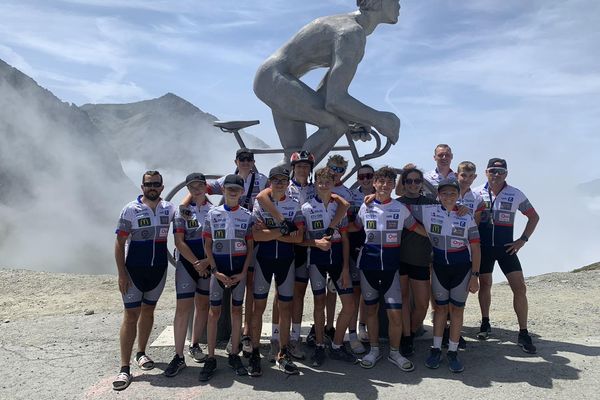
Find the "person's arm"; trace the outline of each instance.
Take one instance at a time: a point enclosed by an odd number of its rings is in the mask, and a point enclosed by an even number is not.
[[[481,256],[480,243],[478,241],[470,243],[471,248],[472,268],[472,273],[469,284],[469,291],[472,293],[476,293],[479,289],[479,280],[478,276],[474,275],[479,273],[480,269]]]
[[[347,214],[347,212],[351,204],[347,200],[340,196],[334,193],[331,193],[331,199],[337,203],[337,207],[336,212],[330,223],[328,227],[334,228],[340,224],[342,220]]]
[[[283,222],[285,218],[283,216],[279,211],[276,206],[270,198],[272,191],[270,187],[262,190],[256,197],[256,199],[263,210],[270,214],[279,223]]]
[[[399,179],[398,180],[395,189],[395,194],[399,197],[404,195],[405,193],[404,186],[401,178]]]
[[[415,222],[415,223],[409,230],[414,232],[422,236],[427,237],[428,237],[427,233],[423,225],[418,222]]]
[[[128,236],[118,234],[116,238],[115,243],[115,259],[117,267],[118,277],[118,283],[121,294],[125,295],[129,287],[129,278],[128,274],[126,270],[125,261],[125,248]]]
[[[186,243],[184,239],[186,234],[182,232],[175,232],[174,236],[175,246],[181,255],[187,260],[191,263],[194,268],[199,274],[204,275],[210,266],[209,260],[206,258],[202,259],[198,259],[190,248]]]
[[[512,254],[516,254],[520,248],[522,248],[531,236],[533,233],[539,221],[539,216],[535,210],[532,208],[525,213],[528,220],[524,230],[520,238],[512,242],[505,245],[507,248],[506,253]]]

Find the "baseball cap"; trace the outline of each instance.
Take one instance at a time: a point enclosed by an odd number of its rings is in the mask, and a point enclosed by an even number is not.
[[[269,179],[270,179],[276,176],[284,176],[289,177],[290,173],[290,171],[286,168],[282,166],[277,166],[273,168],[272,168],[269,173]]]
[[[492,158],[488,161],[487,168],[489,168],[498,167],[507,169],[507,164],[505,159],[497,158]]]
[[[460,192],[460,188],[458,182],[454,179],[444,179],[440,181],[440,182],[437,189],[439,193],[444,187],[452,187],[456,189],[456,190]]]
[[[249,155],[253,157],[254,155],[254,154],[250,149],[246,148],[241,148],[236,151],[236,159],[240,157],[240,156],[244,154]]]
[[[206,183],[206,179],[203,173],[192,173],[188,175],[185,180],[186,185],[187,185],[193,182],[199,182]]]
[[[244,181],[242,177],[236,174],[230,174],[225,177],[223,184],[224,187],[235,187],[239,188],[244,189]]]

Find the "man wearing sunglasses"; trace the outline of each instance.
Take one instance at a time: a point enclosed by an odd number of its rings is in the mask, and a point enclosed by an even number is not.
[[[482,317],[482,321],[478,338],[486,340],[491,331],[489,316],[491,301],[492,273],[496,260],[507,279],[513,293],[513,304],[517,317],[520,330],[518,337],[518,343],[526,353],[535,353],[536,349],[527,330],[528,304],[526,293],[526,287],[520,262],[517,253],[526,243],[534,231],[539,220],[539,216],[525,195],[519,190],[507,184],[506,179],[508,173],[506,160],[499,158],[491,158],[488,163],[486,171],[487,183],[473,190],[483,198],[485,205],[479,226],[482,252],[479,300]],[[523,232],[517,240],[513,240],[514,223],[517,211],[523,213],[528,220]]]
[[[175,213],[174,205],[161,199],[160,195],[164,188],[162,178],[158,171],[146,171],[143,176],[141,188],[143,194],[125,206],[121,213],[116,231],[115,256],[118,272],[118,282],[124,305],[124,316],[120,331],[121,369],[113,383],[113,390],[125,390],[131,382],[130,361],[133,345],[137,336],[138,349],[135,360],[141,370],[150,370],[154,368],[154,362],[146,355],[145,351],[153,324],[154,310],[165,285],[168,261],[167,239],[170,225]]]

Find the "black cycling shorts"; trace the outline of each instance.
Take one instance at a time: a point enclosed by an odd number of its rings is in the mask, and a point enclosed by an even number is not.
[[[419,266],[406,263],[400,262],[399,272],[400,276],[404,276],[408,275],[410,279],[422,281],[430,281],[430,266]]]
[[[481,259],[480,274],[493,273],[493,271],[496,260],[505,276],[512,272],[519,271],[523,271],[517,255],[506,253],[506,247],[501,247],[497,246],[491,247],[485,247],[481,246]]]

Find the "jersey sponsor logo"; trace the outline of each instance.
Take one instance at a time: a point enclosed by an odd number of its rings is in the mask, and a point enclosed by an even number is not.
[[[168,216],[169,214],[169,210],[164,210],[160,212],[160,214]]]
[[[214,233],[213,237],[216,239],[225,239],[226,237],[226,230],[222,229],[217,229],[219,230],[215,230]]]
[[[366,229],[372,230],[376,230],[377,228],[377,221],[375,220],[367,220],[366,223]]]
[[[433,239],[432,240],[435,247],[438,247],[439,246],[439,242],[440,238],[436,236],[435,236],[431,238]]]
[[[192,220],[187,220],[187,227],[191,229],[196,228],[200,227],[199,226],[198,220],[194,219],[190,219]]]
[[[464,247],[464,243],[462,240],[456,239],[451,239],[450,242],[450,247],[453,248],[459,248]]]
[[[240,241],[236,241],[234,244],[234,250],[237,251],[245,251],[246,249],[246,245],[245,243]]]
[[[484,201],[485,205],[485,208],[489,209],[491,206],[491,202],[487,200]]]
[[[432,224],[437,224],[442,225],[443,223],[443,219],[436,218],[432,218],[431,220]]]
[[[399,229],[398,228],[398,221],[386,221],[386,229],[391,230]]]
[[[512,208],[512,203],[508,202],[501,202],[500,205],[500,210],[510,211]]]
[[[462,220],[460,221],[459,222],[459,226],[462,227],[466,227],[466,221]]]
[[[219,242],[215,245],[216,250],[220,251],[222,250],[224,246],[223,247],[223,243]]]
[[[140,218],[138,221],[138,225],[141,229],[141,227],[151,226],[151,219],[149,218]]]
[[[514,201],[514,197],[507,197],[506,199],[507,201],[512,203]]]
[[[437,234],[441,234],[442,230],[442,225],[434,224],[432,224],[430,228],[430,232]]]
[[[167,216],[160,216],[160,223],[164,225],[168,225],[170,221],[169,222],[169,217]]]
[[[271,228],[276,226],[274,218],[265,218],[265,223],[267,227]]]
[[[465,228],[459,227],[452,227],[451,235],[454,236],[464,236]]]
[[[510,222],[511,214],[509,213],[499,213],[498,221],[499,220],[501,222]]]
[[[160,237],[167,237],[168,235],[169,229],[164,227],[161,227],[159,233]]]
[[[396,220],[400,219],[399,218],[399,214],[397,213],[396,213],[392,215],[392,218]]]
[[[324,229],[324,224],[323,220],[314,220],[316,221],[312,221],[312,229],[315,230]]]
[[[375,238],[375,237],[374,233],[369,233],[367,237],[367,241],[369,242],[373,242]]]
[[[236,229],[235,232],[235,237],[238,238],[245,238],[247,231],[245,230],[240,230]]]
[[[397,243],[398,239],[398,234],[396,233],[386,233],[386,239],[385,237],[386,243]]]
[[[143,239],[149,239],[152,235],[150,230],[146,229],[145,229],[141,231],[141,235]]]

